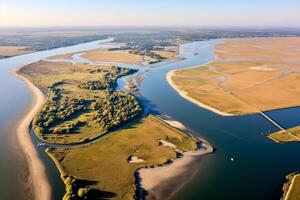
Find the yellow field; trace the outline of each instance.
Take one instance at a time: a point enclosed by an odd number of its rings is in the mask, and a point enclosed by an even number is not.
[[[283,191],[284,193],[282,198],[280,199],[285,200],[299,200],[300,198],[300,174],[298,173],[293,173],[286,176],[287,181],[286,182],[283,186]]]
[[[280,131],[270,134],[268,137],[278,142],[299,142],[300,140],[300,126],[296,126],[298,127],[291,128],[286,131]]]
[[[177,52],[175,48],[174,50],[165,51],[159,50],[161,51],[157,50],[152,52],[156,54],[157,54],[167,59],[169,59],[177,55],[178,54],[178,50]]]
[[[87,187],[91,190],[96,189],[112,199],[133,199],[136,189],[134,173],[138,168],[145,167],[156,166],[164,163],[169,159],[173,159],[177,156],[172,148],[165,146],[159,145],[159,140],[164,140],[174,144],[179,150],[186,151],[196,149],[196,141],[183,133],[167,125],[163,122],[153,116],[149,116],[129,127],[116,132],[113,132],[108,136],[95,143],[88,146],[68,149],[61,148],[53,149],[48,152],[55,161],[64,179],[67,177],[73,176],[76,180],[83,180],[87,183],[80,185],[80,187]],[[143,161],[135,164],[127,162],[132,155]],[[73,193],[77,193],[78,188],[73,189]]]
[[[297,174],[294,178],[292,187],[288,196],[286,199],[287,200],[299,200],[300,198],[300,176],[298,175]]]
[[[300,44],[300,38],[272,38],[268,39],[250,39],[230,40],[216,46],[215,49],[216,60],[204,66],[184,70],[176,71],[171,78],[178,90],[185,93],[188,97],[221,112],[235,115],[256,113],[257,112],[297,106],[300,106],[300,89],[298,86],[300,83]]]
[[[73,55],[73,53],[70,53],[66,54],[62,54],[49,57],[51,59],[71,59],[71,58]]]
[[[0,46],[0,57],[7,57],[19,55],[32,52],[33,51],[26,50],[26,47],[20,46]]]
[[[97,49],[85,53],[81,56],[84,58],[88,59],[92,61],[114,62],[120,62],[134,64],[140,64],[143,60],[143,56],[138,55],[129,53],[129,51],[125,50],[120,50],[112,51],[104,49]]]

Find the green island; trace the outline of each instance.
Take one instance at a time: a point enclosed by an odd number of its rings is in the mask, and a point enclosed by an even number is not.
[[[139,187],[137,175],[139,169],[160,166],[170,163],[184,152],[196,150],[199,146],[198,140],[171,126],[158,117],[151,115],[143,117],[143,109],[134,95],[116,89],[118,78],[135,72],[134,70],[112,66],[100,66],[77,63],[40,61],[21,68],[19,73],[31,81],[43,91],[47,96],[45,104],[33,120],[31,125],[34,132],[40,139],[48,143],[57,144],[65,144],[61,147],[50,147],[46,149],[47,154],[52,158],[60,172],[63,181],[66,187],[66,191],[63,200],[96,199],[133,199],[141,192],[145,197],[146,192]]]
[[[121,125],[137,117],[142,113],[142,109],[134,96],[130,94],[119,91],[115,91],[117,78],[135,72],[135,70],[121,68],[113,66],[95,66],[80,64],[60,63],[40,61],[40,62],[26,66],[20,70],[21,73],[47,93],[48,98],[43,108],[33,120],[32,127],[38,137],[46,142],[58,144],[69,144],[89,141],[108,131]]]

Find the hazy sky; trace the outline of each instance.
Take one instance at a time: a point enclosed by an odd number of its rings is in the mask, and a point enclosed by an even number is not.
[[[159,26],[175,26],[179,25],[194,26],[295,26],[300,26],[300,0],[84,0],[0,0],[0,26],[121,26],[150,26],[154,25]]]

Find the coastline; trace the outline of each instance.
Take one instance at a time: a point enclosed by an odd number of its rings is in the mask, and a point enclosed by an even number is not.
[[[189,101],[198,106],[211,111],[222,116],[238,116],[238,115],[227,113],[219,110],[215,108],[208,105],[202,103],[192,98],[187,95],[187,92],[184,91],[179,89],[176,85],[172,79],[172,77],[177,70],[172,70],[168,72],[166,77],[169,84],[179,95]],[[187,69],[189,68],[184,68]]]
[[[284,194],[283,198],[284,196],[283,200],[288,200],[290,196],[291,191],[294,186],[295,182],[295,179],[299,176],[300,176],[299,174],[296,174],[293,176],[287,191],[286,194]]]
[[[175,195],[198,171],[199,167],[198,163],[203,156],[214,152],[214,148],[210,144],[204,140],[196,138],[189,133],[187,128],[181,123],[171,119],[165,119],[158,117],[161,121],[165,123],[169,126],[178,130],[194,138],[200,145],[197,150],[184,152],[182,157],[177,158],[170,164],[166,164],[162,166],[153,168],[143,168],[138,170],[137,172],[140,179],[140,184],[142,188],[147,192],[145,199],[150,200],[169,199]]]
[[[44,200],[51,199],[51,187],[48,181],[46,170],[31,140],[29,130],[29,126],[33,117],[40,109],[44,105],[46,98],[42,91],[26,78],[19,74],[18,70],[14,71],[14,75],[25,82],[31,93],[33,99],[27,113],[17,126],[17,135],[20,146],[26,156],[29,172],[29,177],[31,185],[33,185],[33,191],[35,199]],[[166,199],[170,198],[182,187],[189,181],[198,170],[198,166],[196,161],[206,154],[212,153],[214,150],[207,142],[201,141],[195,138],[201,145],[197,150],[183,153],[183,157],[175,160],[172,164],[161,167],[154,168],[150,173],[145,179],[153,184],[156,180],[156,184],[151,188],[147,189],[149,193],[153,194],[161,199]],[[170,126],[177,129],[183,129],[183,127],[176,127],[176,123],[174,124],[166,122]],[[157,174],[158,177],[152,179],[153,174]],[[142,183],[145,189],[148,187]],[[63,171],[58,168],[60,173]],[[180,179],[179,183],[175,181]],[[138,79],[136,84],[139,84]],[[58,166],[56,162],[54,161],[57,167]],[[147,169],[148,171],[153,169]]]
[[[46,99],[43,93],[32,83],[27,79],[18,73],[18,69],[13,71],[13,75],[25,82],[28,88],[32,95],[33,100],[26,113],[28,113],[18,123],[16,127],[17,140],[27,160],[28,167],[29,173],[29,179],[33,187],[34,198],[40,200],[50,200],[52,195],[51,192],[51,187],[47,175],[46,170],[44,165],[40,159],[38,153],[33,144],[30,135],[29,128],[31,121],[35,115],[45,103]]]

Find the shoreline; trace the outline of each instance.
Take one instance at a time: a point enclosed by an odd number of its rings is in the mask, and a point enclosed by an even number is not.
[[[172,163],[157,167],[153,168],[143,168],[138,170],[137,173],[140,180],[139,184],[142,189],[146,190],[146,194],[145,199],[148,200],[170,199],[198,172],[199,168],[198,163],[203,156],[214,152],[214,148],[205,140],[199,139],[189,133],[187,128],[179,122],[172,119],[165,119],[158,117],[161,121],[165,123],[169,126],[182,132],[196,140],[200,145],[196,150],[184,152],[182,157],[174,159]]]
[[[18,69],[13,71],[13,75],[25,82],[29,90],[32,95],[32,100],[31,104],[26,111],[27,114],[17,123],[16,128],[17,139],[21,149],[25,155],[27,162],[29,173],[28,175],[31,183],[33,186],[34,199],[43,200],[50,200],[52,196],[51,192],[51,188],[50,184],[48,180],[47,173],[45,167],[43,163],[40,159],[37,151],[31,139],[29,128],[31,121],[35,115],[41,108],[45,104],[46,99],[43,93],[32,83],[26,78],[19,74],[18,71],[21,67]]]
[[[300,176],[300,174],[295,174],[292,178],[290,184],[286,193],[285,193],[283,197],[284,197],[283,200],[288,200],[292,189],[293,189],[295,183],[295,179],[299,176]]]
[[[266,110],[258,112],[249,113],[243,114],[235,114],[224,112],[220,110],[206,104],[199,102],[201,101],[196,100],[191,97],[188,96],[186,91],[179,89],[172,79],[172,76],[173,78],[175,72],[178,71],[193,68],[203,66],[201,65],[199,66],[194,66],[181,69],[177,69],[169,71],[166,76],[166,79],[169,85],[182,97],[192,103],[200,107],[210,111],[221,116],[226,117],[242,116],[260,114],[260,112],[265,113],[265,112],[280,111],[280,110],[296,108],[300,107],[300,105],[296,105],[292,106],[275,108],[275,109]],[[211,63],[209,62],[205,64],[204,65]]]
[[[12,73],[20,79],[24,81],[29,89],[33,99],[26,113],[25,117],[21,119],[17,126],[17,135],[20,146],[26,157],[28,165],[28,175],[30,182],[30,184],[34,186],[32,189],[35,199],[50,200],[52,195],[51,192],[51,187],[48,181],[46,170],[44,165],[40,159],[37,151],[31,139],[29,131],[29,126],[34,116],[40,109],[44,105],[46,98],[42,91],[26,78],[18,73],[18,69]],[[148,192],[163,199],[169,199],[181,188],[189,181],[198,170],[197,160],[203,157],[203,155],[214,152],[214,148],[205,141],[193,137],[200,145],[197,150],[185,152],[182,158],[175,159],[171,165],[166,165],[152,169],[156,172],[151,172],[147,178],[151,183],[151,177],[153,173],[157,173],[162,179],[157,178],[153,181],[157,181],[157,187],[147,189]],[[166,120],[160,119],[171,127],[179,130],[189,135],[184,129],[184,126],[177,127],[178,124],[171,124],[176,121],[170,119],[168,123]],[[174,181],[174,179],[180,179],[180,183]],[[61,174],[61,170],[57,167],[57,163],[54,162]],[[146,189],[147,186],[142,185]],[[151,168],[146,170],[152,170]],[[163,173],[166,176],[162,176]]]
[[[222,116],[239,116],[236,114],[232,114],[221,111],[215,108],[200,102],[192,98],[187,95],[187,92],[184,91],[179,89],[176,85],[172,79],[172,77],[176,71],[180,71],[178,70],[172,70],[168,72],[166,77],[167,81],[172,88],[182,97],[187,100],[198,106],[211,111]],[[195,67],[190,67],[190,68],[194,68]],[[188,69],[189,68],[184,68],[184,69]],[[196,67],[198,66],[194,66]]]

